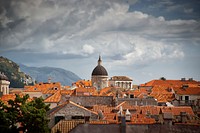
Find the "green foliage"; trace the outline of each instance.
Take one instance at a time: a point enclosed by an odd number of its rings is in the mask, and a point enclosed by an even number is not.
[[[12,61],[11,61],[8,59],[1,56],[0,59],[0,72],[3,72],[8,78],[10,82],[10,87],[19,88],[23,88],[24,86],[24,84],[22,80],[20,79],[22,79],[26,76],[23,72],[19,72],[19,65],[18,65]]]
[[[18,95],[17,94],[15,100],[10,100],[8,101],[8,105],[2,104],[4,103],[0,101],[0,132],[18,132],[19,128],[18,124],[19,125],[20,123],[22,130],[28,133],[48,133],[49,131],[48,124],[49,120],[47,118],[46,113],[49,109],[49,105],[47,105],[44,103],[42,98],[38,98],[28,103],[29,95],[24,95],[26,96],[21,97]]]

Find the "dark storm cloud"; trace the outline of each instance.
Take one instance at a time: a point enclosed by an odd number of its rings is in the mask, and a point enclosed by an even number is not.
[[[57,56],[56,53],[67,55],[75,55],[75,57],[83,57],[91,55],[95,53],[101,53],[117,62],[119,64],[130,64],[142,61],[170,58],[181,58],[185,55],[180,47],[186,40],[195,43],[199,41],[199,20],[182,20],[178,18],[173,20],[166,20],[164,16],[156,16],[134,9],[130,10],[130,8],[142,3],[139,1],[134,0],[122,1],[113,0],[109,1],[105,0],[98,1],[88,0],[48,0],[50,1],[38,0],[30,1],[24,0],[12,1],[2,0],[0,10],[1,29],[0,34],[1,47],[0,51],[16,51],[26,52],[34,54],[36,53],[51,54]],[[151,6],[152,11],[156,7],[161,8],[166,6],[165,12],[177,4],[169,0],[163,0],[161,1],[147,1],[147,7]],[[185,11],[189,13],[193,11],[189,7]],[[149,51],[149,45],[153,50]],[[170,51],[166,54],[164,51]]]
[[[200,13],[199,9],[200,3],[200,1],[198,0],[160,0],[141,0],[136,3],[137,4],[130,5],[129,10],[130,12],[136,10],[141,11],[145,13],[151,14],[158,17],[160,16],[164,16],[167,19],[171,19],[169,20],[176,19],[177,19],[177,15],[180,19],[199,19]]]

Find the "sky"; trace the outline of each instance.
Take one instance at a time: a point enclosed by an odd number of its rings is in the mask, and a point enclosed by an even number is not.
[[[34,66],[39,67],[46,66],[62,68],[72,71],[83,79],[90,79],[92,71],[97,64],[98,58],[100,54],[102,58],[102,64],[108,72],[109,77],[116,76],[128,76],[133,79],[133,84],[139,84],[163,77],[170,79],[192,78],[199,81],[200,79],[200,9],[200,0],[0,0],[0,55],[22,64],[29,66]]]

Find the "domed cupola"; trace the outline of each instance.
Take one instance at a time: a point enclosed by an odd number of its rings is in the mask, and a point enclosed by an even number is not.
[[[98,64],[94,69],[92,72],[92,76],[99,76],[97,75],[101,76],[100,75],[104,76],[108,76],[108,74],[106,70],[101,64],[102,63],[101,56],[99,56],[98,63]]]
[[[92,79],[92,85],[94,88],[95,86],[97,90],[101,90],[103,88],[108,87],[108,74],[106,70],[101,64],[102,63],[101,56],[99,56],[98,63],[98,65],[93,69],[92,74],[91,81]]]

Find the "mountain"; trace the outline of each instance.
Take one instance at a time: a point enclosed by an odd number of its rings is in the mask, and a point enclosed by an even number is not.
[[[33,78],[38,82],[47,82],[50,77],[51,79],[51,81],[54,82],[61,82],[62,85],[70,85],[74,82],[77,82],[75,81],[82,79],[79,77],[74,73],[70,71],[59,68],[49,67],[30,67],[20,64],[20,69],[29,75]]]
[[[32,77],[28,75],[21,71],[20,72],[20,68],[18,64],[4,57],[0,56],[0,72],[4,73],[8,78],[8,79],[10,82],[10,87],[13,88],[23,88],[25,84],[26,85],[33,84],[33,82]]]

